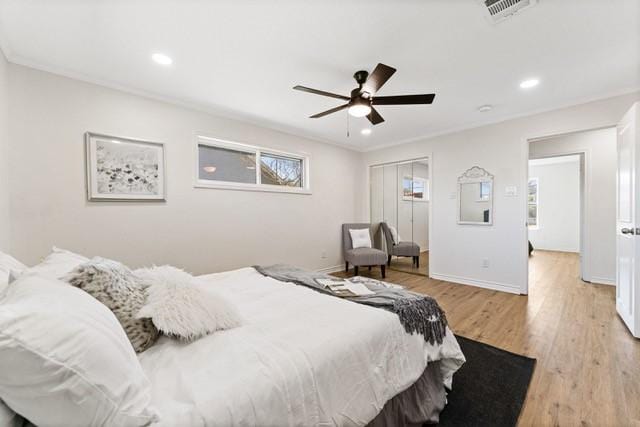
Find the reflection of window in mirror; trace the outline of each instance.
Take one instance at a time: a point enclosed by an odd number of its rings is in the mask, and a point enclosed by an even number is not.
[[[528,215],[527,224],[530,229],[538,229],[539,227],[538,209],[539,197],[539,182],[538,178],[530,178],[528,182]]]
[[[486,201],[490,199],[491,191],[491,182],[481,182],[480,185],[480,192],[478,201]]]
[[[428,180],[419,177],[415,177],[405,176],[403,179],[403,200],[420,201],[429,201],[429,195]]]

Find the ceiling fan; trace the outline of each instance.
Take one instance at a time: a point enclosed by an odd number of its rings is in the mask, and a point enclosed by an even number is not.
[[[358,71],[354,74],[354,78],[359,86],[351,91],[350,97],[319,90],[297,85],[293,89],[348,101],[347,103],[320,113],[310,116],[310,118],[319,118],[342,110],[348,108],[348,112],[351,116],[358,117],[366,117],[374,126],[385,121],[373,106],[380,105],[399,105],[422,104],[432,104],[436,94],[423,94],[388,96],[375,96],[378,91],[389,79],[397,70],[380,62],[371,74],[364,70]]]

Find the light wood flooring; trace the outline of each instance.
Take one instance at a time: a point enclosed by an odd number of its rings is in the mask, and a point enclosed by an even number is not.
[[[416,268],[413,263],[411,257],[392,257],[391,264],[389,269],[393,270],[398,271],[416,274],[428,275],[429,253],[428,251],[424,251],[420,253],[419,268]]]
[[[578,273],[578,255],[569,253],[535,251],[530,262],[529,296],[515,295],[468,286],[460,285],[396,271],[389,271],[386,280],[435,297],[445,310],[452,330],[457,334],[537,359],[537,365],[519,421],[518,426],[640,426],[640,341],[632,337],[615,312],[615,287],[581,282]],[[374,268],[372,273],[363,268],[361,274],[379,278],[379,269]]]

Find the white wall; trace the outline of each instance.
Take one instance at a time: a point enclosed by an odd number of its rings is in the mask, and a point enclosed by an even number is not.
[[[585,152],[585,172],[588,190],[586,197],[585,240],[584,244],[589,247],[589,259],[584,260],[587,264],[588,271],[585,278],[597,283],[614,284],[615,280],[616,227],[616,132],[614,128],[594,131],[576,133],[553,138],[544,139],[530,144],[530,158],[547,157],[553,155],[576,152]],[[612,115],[603,111],[602,115]]]
[[[8,182],[9,178],[8,137],[8,64],[1,50],[0,51],[0,251],[9,252],[10,237],[9,204],[9,187]]]
[[[539,164],[534,160],[529,163],[529,178],[538,178],[538,227],[529,229],[529,238],[535,249],[571,252],[580,252],[580,156],[568,156],[567,161]]]
[[[363,166],[380,163],[425,157],[429,157],[432,170],[430,257],[430,276],[437,278],[516,292],[524,291],[527,280],[526,185],[527,179],[528,139],[615,125],[630,106],[640,98],[640,92],[529,116],[468,130],[394,146],[366,153],[363,159]],[[495,175],[494,200],[494,226],[457,225],[456,185],[458,176],[476,164]],[[516,185],[518,192],[516,196],[506,196],[505,188]],[[363,217],[368,217],[368,196],[360,207]],[[483,258],[489,259],[489,268],[482,268]],[[368,179],[368,171],[364,166],[362,179]]]
[[[100,255],[120,260],[132,266],[168,263],[183,267],[195,273],[212,272],[260,263],[285,262],[315,269],[342,265],[340,223],[357,220],[360,157],[358,153],[274,131],[15,65],[10,65],[10,117],[11,235],[12,252],[21,260],[33,264],[55,244],[88,255]],[[288,151],[309,153],[311,159],[311,195],[205,189],[193,188],[194,132],[202,132],[208,135]],[[166,143],[168,199],[167,203],[88,203],[86,197],[83,135],[87,131],[139,138]],[[323,251],[327,253],[327,259],[320,258]]]

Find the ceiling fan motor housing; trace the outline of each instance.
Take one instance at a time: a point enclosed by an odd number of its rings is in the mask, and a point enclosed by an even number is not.
[[[366,102],[370,104],[371,102],[371,97],[369,93],[365,91],[362,90],[362,88],[355,88],[350,93],[351,97],[350,104],[355,102],[353,101],[358,100],[360,100]]]

